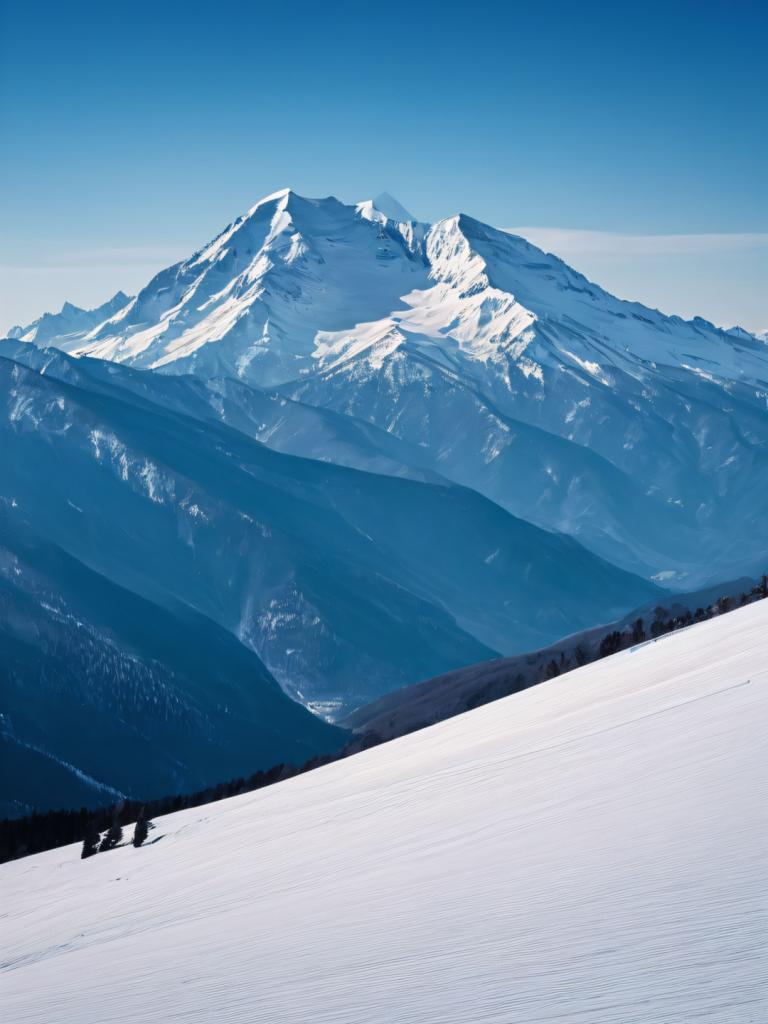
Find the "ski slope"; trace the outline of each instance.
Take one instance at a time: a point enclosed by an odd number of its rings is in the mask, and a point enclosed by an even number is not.
[[[764,747],[768,718],[768,602],[762,602],[609,658],[493,704],[275,787],[158,820],[154,843],[139,850],[127,847],[82,862],[75,846],[6,865],[0,872],[4,897],[2,1002],[6,1024],[156,1024],[160,1022],[390,1024],[418,1022],[572,1022],[576,1024],[686,1022],[757,1024],[768,1019],[764,956],[768,937],[767,781]]]

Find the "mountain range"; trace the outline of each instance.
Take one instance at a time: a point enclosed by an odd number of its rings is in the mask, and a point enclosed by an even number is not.
[[[703,320],[686,321],[613,297],[557,259],[521,239],[460,214],[433,225],[391,219],[408,213],[389,196],[348,206],[332,198],[311,201],[285,189],[262,200],[187,260],[157,274],[133,299],[119,293],[105,306],[78,319],[68,312],[10,332],[18,339],[142,368],[246,382],[374,426],[407,446],[398,459],[476,489],[520,518],[578,538],[598,554],[635,573],[691,588],[718,577],[757,572],[765,547],[761,523],[768,484],[768,346],[746,331],[724,331]],[[297,454],[319,455],[316,445]]]
[[[263,199],[190,258],[157,274],[134,298],[121,293],[93,311],[68,305],[0,341],[0,552],[2,671],[11,683],[2,721],[3,742],[14,764],[35,761],[27,794],[5,794],[21,806],[41,805],[42,778],[52,777],[70,802],[98,792],[137,795],[152,776],[160,786],[197,787],[273,760],[295,760],[339,748],[346,735],[286,700],[335,721],[399,688],[489,659],[544,648],[565,635],[617,619],[668,592],[764,570],[768,453],[768,346],[753,334],[673,317],[613,297],[555,257],[463,214],[429,225],[418,222],[390,196],[351,205],[283,190]],[[85,734],[104,737],[97,751],[85,742]]]
[[[446,481],[424,481],[369,472],[281,453],[226,425],[201,401],[195,380],[142,374],[130,369],[21,346],[17,352],[9,345],[0,350],[0,378],[7,405],[0,424],[5,515],[121,586],[161,604],[181,602],[220,624],[257,653],[291,695],[320,710],[348,709],[364,699],[457,664],[467,664],[511,647],[521,650],[647,598],[658,588],[601,560],[573,540],[521,521],[475,492]]]

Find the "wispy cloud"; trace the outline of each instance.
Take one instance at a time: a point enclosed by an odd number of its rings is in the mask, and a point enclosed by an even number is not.
[[[105,301],[120,288],[131,295],[147,283],[154,274],[188,256],[195,247],[183,242],[173,244],[109,247],[51,248],[37,256],[32,252],[0,256],[0,338],[12,325],[29,323],[46,311],[58,311],[66,300],[84,308],[92,308]]]
[[[20,259],[12,263],[0,262],[0,273],[70,271],[76,269],[87,270],[106,267],[165,266],[186,258],[192,250],[191,246],[181,243],[175,245],[153,246],[81,248],[48,252],[40,260]]]
[[[522,236],[538,246],[556,254],[587,254],[626,256],[661,256],[720,254],[762,249],[768,246],[768,233],[657,234],[642,235],[592,230],[527,226],[504,228],[510,232]]]
[[[753,330],[762,330],[768,322],[765,282],[768,278],[768,233],[633,234],[593,230],[527,226],[506,229],[553,253],[616,295],[686,317],[701,315],[722,326],[741,325]]]

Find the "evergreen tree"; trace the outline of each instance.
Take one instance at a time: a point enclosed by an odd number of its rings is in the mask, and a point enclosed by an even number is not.
[[[96,854],[98,851],[99,839],[99,832],[94,822],[91,822],[87,828],[82,847],[81,858],[84,859]]]
[[[116,815],[103,838],[99,847],[99,852],[103,852],[114,848],[117,844],[121,842],[123,837],[123,830],[119,823],[119,819]]]
[[[137,848],[141,846],[146,839],[150,828],[150,823],[146,816],[144,808],[142,808],[134,829],[133,841],[133,846]]]
[[[618,631],[613,631],[605,635],[600,643],[599,652],[601,658],[617,653],[621,649],[622,643],[621,633]]]
[[[617,631],[612,631],[604,640],[609,654],[617,653],[621,648],[621,634]]]
[[[657,606],[655,610],[655,617],[651,627],[651,637],[657,637],[670,631],[672,627],[670,620],[669,612],[663,606]]]

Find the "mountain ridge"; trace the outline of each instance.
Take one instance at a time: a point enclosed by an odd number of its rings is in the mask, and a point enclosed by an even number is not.
[[[4,500],[11,515],[111,580],[156,603],[182,601],[231,632],[258,655],[291,695],[320,710],[326,700],[347,705],[441,670],[556,637],[574,620],[587,626],[588,617],[626,609],[658,589],[596,557],[569,537],[553,534],[514,517],[475,492],[439,478],[382,475],[280,452],[200,411],[194,380],[174,379],[174,401],[166,401],[166,377],[150,374],[140,388],[131,369],[103,363],[90,369],[71,357],[43,355],[36,368],[0,356],[0,379],[6,382],[6,412],[0,416]]]
[[[84,331],[50,338],[46,343],[66,351],[176,374],[238,380],[372,426],[404,443],[413,464],[478,490],[520,518],[572,535],[621,568],[686,588],[760,569],[764,558],[758,509],[768,488],[768,348],[748,332],[723,331],[700,319],[687,321],[614,297],[556,258],[521,239],[461,213],[432,225],[391,220],[372,200],[349,206],[334,198],[308,199],[284,189],[261,200],[189,258],[163,271],[112,317]],[[323,455],[307,439],[306,454]]]
[[[161,271],[153,280],[161,289],[169,273],[185,267],[199,267],[220,261],[238,250],[238,243],[258,242],[260,247],[251,263],[251,275],[266,270],[258,265],[262,257],[261,248],[273,253],[272,245],[286,234],[280,255],[294,261],[305,254],[300,249],[314,233],[318,234],[327,226],[338,228],[339,218],[360,224],[368,223],[374,233],[384,226],[388,235],[378,240],[406,242],[413,254],[420,255],[432,250],[431,262],[438,281],[462,282],[478,289],[485,283],[504,292],[509,291],[509,281],[500,279],[487,250],[505,242],[522,257],[544,257],[540,265],[528,264],[528,269],[559,273],[568,283],[563,288],[586,295],[594,300],[608,300],[617,307],[633,311],[650,323],[672,323],[715,333],[723,340],[758,341],[757,337],[743,330],[717,328],[702,317],[687,321],[679,317],[668,316],[640,303],[616,299],[556,257],[539,249],[521,237],[486,225],[465,213],[456,214],[430,225],[413,220],[397,221],[376,207],[376,200],[347,205],[334,198],[307,199],[288,187],[261,199],[187,260]],[[112,304],[123,305],[82,337],[75,351],[79,354],[103,355],[96,343],[111,337],[108,329],[126,320],[125,295],[119,291],[113,299],[92,311],[75,311],[100,314]],[[465,262],[452,267],[445,257],[446,239],[458,235],[448,247],[457,250],[466,242]],[[360,213],[363,206],[377,211],[384,217],[372,223]],[[419,226],[425,230],[425,240],[407,238],[408,230]],[[26,338],[34,324],[26,328],[16,328],[11,336]],[[128,301],[132,307],[147,297],[147,288]],[[139,353],[127,351],[116,354],[130,363]],[[383,193],[384,206],[389,200],[407,214],[397,201]],[[168,362],[185,357],[170,352]],[[524,310],[536,319],[536,312]],[[45,341],[56,337],[49,332]],[[481,265],[472,269],[473,260]],[[245,255],[254,255],[250,248]]]

